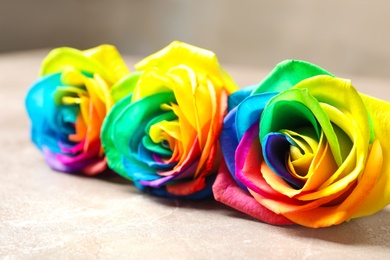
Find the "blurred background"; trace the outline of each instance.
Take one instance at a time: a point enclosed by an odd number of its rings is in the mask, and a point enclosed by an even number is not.
[[[62,46],[69,46],[81,49],[89,48],[104,43],[115,44],[121,53],[142,56],[148,55],[162,48],[174,40],[179,40],[212,50],[216,53],[221,63],[225,63],[264,68],[271,68],[280,61],[286,59],[303,59],[315,63],[340,76],[354,74],[368,76],[390,78],[390,1],[380,0],[347,0],[343,1],[279,0],[270,1],[260,0],[109,0],[0,0],[0,52],[6,52],[40,48],[52,48]]]

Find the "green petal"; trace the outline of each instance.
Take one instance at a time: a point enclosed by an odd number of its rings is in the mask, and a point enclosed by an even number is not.
[[[130,105],[131,95],[129,95],[116,104],[110,111],[106,117],[103,122],[101,133],[101,139],[102,145],[104,149],[108,164],[109,168],[116,172],[124,177],[131,179],[128,175],[123,165],[122,161],[122,157],[121,153],[117,149],[115,143],[115,136],[113,135],[114,131],[114,123],[116,119],[122,112],[126,107]]]
[[[139,143],[142,141],[142,138],[145,134],[145,128],[147,123],[153,118],[160,114],[165,112],[161,107],[162,104],[168,104],[176,101],[173,92],[166,92],[146,97],[124,108],[120,114],[116,117],[114,122],[110,122],[113,124],[113,135],[116,149],[126,157],[131,157],[132,152],[137,152]],[[116,106],[112,109],[115,110]]]
[[[275,92],[280,92],[291,88],[298,83],[303,80],[314,76],[321,75],[326,75],[333,76],[331,73],[313,64],[304,61],[296,60],[286,60],[276,65],[276,66],[271,72],[259,85],[253,92],[252,94],[260,93]]]
[[[142,73],[141,71],[137,71],[131,73],[123,78],[113,85],[110,91],[111,95],[113,99],[114,103],[117,103],[118,101],[132,93],[134,89],[135,88],[139,78]]]
[[[282,92],[270,100],[262,115],[260,123],[260,141],[270,132],[275,132],[282,129],[286,129],[285,124],[294,124],[295,119],[298,121],[298,125],[305,120],[311,123],[315,129],[319,138],[320,129],[317,129],[317,123],[312,120],[317,120],[323,131],[329,143],[337,165],[341,165],[342,161],[342,158],[337,137],[326,113],[322,109],[317,99],[310,95],[308,89],[291,89]],[[290,104],[289,110],[280,111],[280,109],[284,109],[285,104]],[[277,107],[279,102],[283,103],[283,106]],[[302,109],[304,105],[308,110]],[[299,106],[296,104],[298,103],[302,104]],[[312,113],[307,113],[309,111]]]

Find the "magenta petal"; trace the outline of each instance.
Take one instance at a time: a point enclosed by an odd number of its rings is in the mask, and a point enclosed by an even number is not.
[[[59,171],[66,172],[70,172],[73,170],[71,168],[67,166],[62,163],[57,159],[57,155],[49,150],[47,147],[43,146],[42,149],[45,159],[48,165],[54,169]]]
[[[61,160],[59,159],[60,155],[52,152],[47,147],[43,146],[42,149],[45,159],[48,165],[55,170],[63,172],[73,173],[78,172],[82,172],[84,168],[85,168],[93,163],[93,161],[92,160],[80,161],[75,162],[70,164],[65,163]]]
[[[85,143],[85,140],[82,141],[74,145],[69,147],[60,142],[58,144],[62,152],[67,153],[75,154],[82,151]]]
[[[47,147],[43,146],[42,149],[45,159],[48,165],[55,170],[63,172],[72,173],[78,173],[83,172],[88,174],[88,170],[85,170],[95,165],[100,164],[103,158],[98,158],[95,156],[88,156],[84,155],[72,158],[72,157],[65,158],[67,157],[62,154],[57,154],[53,152]]]
[[[251,216],[264,222],[275,225],[293,225],[294,223],[283,216],[275,213],[266,208],[260,204],[249,194],[245,192],[239,187],[230,174],[225,163],[226,162],[222,162],[218,173],[215,181],[213,185],[213,193],[216,200],[221,202],[227,205]]]
[[[256,122],[246,131],[241,140],[237,148],[235,156],[236,164],[236,170],[235,168],[236,177],[240,182],[248,188],[260,194],[264,194],[264,192],[260,189],[248,179],[242,171],[244,168],[246,162],[246,158],[250,148],[252,144],[252,142],[257,141],[259,142],[258,134],[259,132],[259,124],[260,123]],[[261,154],[259,154],[259,160],[262,159]],[[259,170],[259,174],[261,174],[260,169]]]
[[[154,153],[153,152],[152,157],[157,163],[161,163],[161,164],[165,162],[160,158],[160,156],[158,154]]]
[[[79,154],[75,156],[71,156],[64,154],[58,154],[56,155],[57,159],[63,163],[64,164],[72,164],[77,163],[83,161],[91,160],[96,159],[96,158],[99,153],[100,148],[100,144],[96,144],[96,142],[94,145],[90,145],[89,149],[86,151]]]

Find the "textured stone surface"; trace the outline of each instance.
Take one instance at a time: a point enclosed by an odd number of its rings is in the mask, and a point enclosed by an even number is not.
[[[34,51],[0,55],[0,164],[1,168],[0,181],[0,258],[7,259],[125,259],[152,259],[156,258],[171,259],[240,259],[247,258],[296,259],[383,259],[390,257],[390,206],[372,216],[355,220],[338,226],[316,230],[296,226],[292,227],[278,227],[264,224],[213,201],[193,202],[156,198],[142,194],[127,181],[115,176],[105,176],[97,178],[88,178],[53,172],[45,163],[42,156],[29,140],[29,123],[24,107],[24,97],[30,85],[36,78],[40,63],[48,51]],[[390,100],[390,88],[386,88],[390,82],[378,80],[357,78],[354,82],[359,91]],[[259,81],[266,71],[260,69],[225,66],[242,86]],[[129,65],[134,63],[134,59],[127,57],[127,61]]]

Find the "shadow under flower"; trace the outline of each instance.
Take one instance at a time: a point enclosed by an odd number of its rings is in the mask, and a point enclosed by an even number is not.
[[[390,206],[373,215],[352,220],[349,222],[345,222],[339,225],[328,227],[327,228],[313,229],[300,226],[289,226],[284,228],[284,234],[297,237],[302,237],[307,239],[320,240],[338,244],[360,246],[374,246],[390,248],[388,243],[390,236]]]
[[[133,182],[117,174],[113,171],[109,169],[107,169],[100,173],[96,175],[90,176],[84,174],[78,173],[65,173],[57,171],[56,171],[52,169],[54,171],[58,173],[59,174],[65,174],[79,178],[86,179],[93,179],[112,183],[114,184],[129,185],[133,186]]]
[[[103,172],[93,177],[99,180],[117,184],[126,185],[133,185],[132,181],[129,180],[117,174],[113,171],[109,169],[108,169]]]
[[[259,225],[265,225],[277,229],[275,232],[288,236],[303,238],[310,240],[319,240],[337,244],[359,246],[374,246],[390,248],[388,241],[390,237],[390,206],[371,216],[354,219],[349,222],[345,222],[339,225],[324,228],[314,229],[297,225],[289,226],[277,226],[269,225],[216,201],[212,198],[199,201],[189,201],[177,199],[173,199],[150,196],[151,200],[158,204],[162,204],[168,207],[176,207],[197,210],[218,212],[221,216],[239,219],[245,221],[258,222]]]
[[[250,216],[239,211],[235,210],[224,204],[217,201],[212,197],[207,198],[202,200],[194,200],[174,199],[154,196],[150,196],[150,199],[157,204],[164,205],[168,207],[173,207],[182,208],[199,211],[210,211],[217,212],[222,216],[226,216],[234,218],[241,219],[248,221],[252,221],[259,222],[259,221]]]

